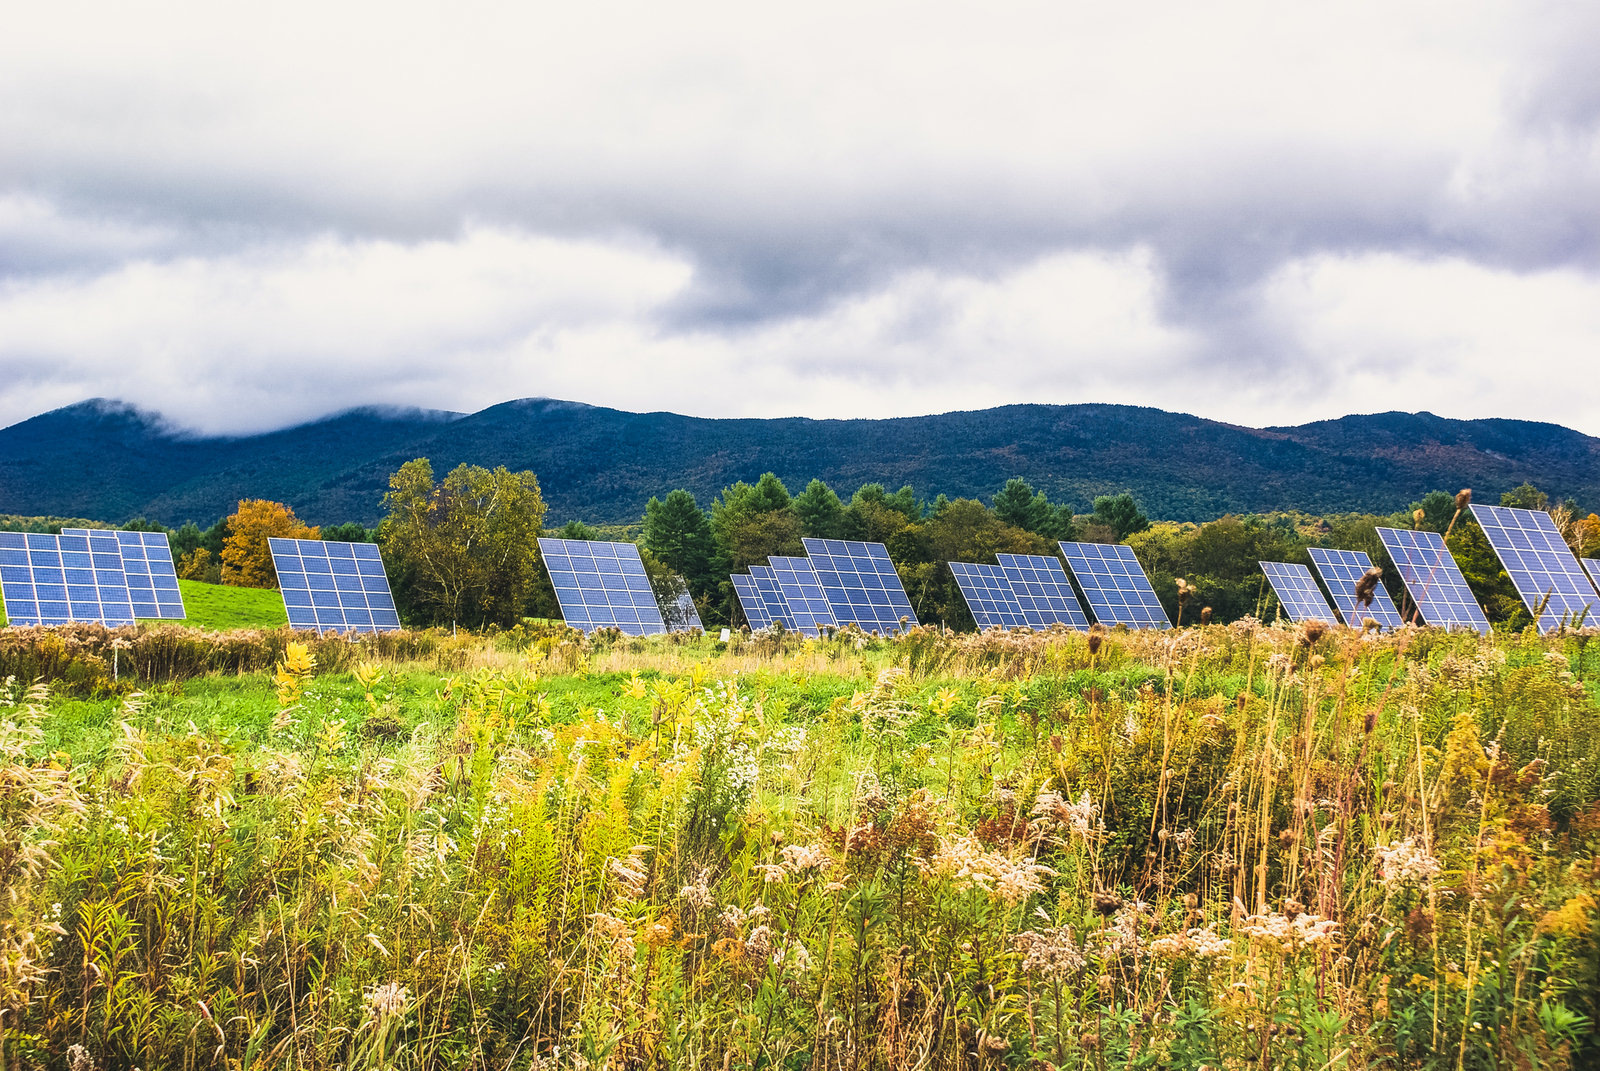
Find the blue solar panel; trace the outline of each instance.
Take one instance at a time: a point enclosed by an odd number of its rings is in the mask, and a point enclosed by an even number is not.
[[[832,627],[837,624],[817,575],[808,559],[796,557],[769,556],[769,563],[793,619],[793,629],[809,636],[819,636],[823,627]]]
[[[1600,624],[1600,597],[1547,512],[1476,504],[1470,508],[1530,613],[1538,612],[1539,631],[1547,632],[1566,624]]]
[[[1329,623],[1336,622],[1337,618],[1307,566],[1296,564],[1261,561],[1260,566],[1273,588],[1285,612],[1293,622],[1314,621]]]
[[[884,544],[830,539],[805,538],[803,542],[835,619],[840,623],[853,623],[866,631],[888,635],[919,623]]]
[[[1600,589],[1600,559],[1594,559],[1586,558],[1581,560],[1587,569],[1592,582]]]
[[[135,616],[122,570],[120,556],[105,538],[91,540],[88,536],[0,532],[0,593],[4,598],[8,622],[17,625],[54,625],[75,622],[99,622],[111,626],[134,624]]]
[[[1371,606],[1362,606],[1355,594],[1355,585],[1374,566],[1369,556],[1361,551],[1310,548],[1309,553],[1316,568],[1323,580],[1344,623],[1353,627],[1361,627],[1368,617],[1387,629],[1400,628],[1403,623],[1381,579],[1376,585]]]
[[[1022,610],[1003,570],[996,566],[955,562],[950,562],[949,567],[979,629],[999,628],[1010,629],[1027,625]]]
[[[1133,628],[1170,628],[1171,624],[1139,562],[1130,547],[1120,544],[1061,542],[1062,551],[1098,622],[1108,625],[1123,624]]]
[[[1451,629],[1471,628],[1485,635],[1490,632],[1489,623],[1440,535],[1431,531],[1416,531],[1378,527],[1377,532],[1389,553],[1424,621],[1428,624]]]
[[[163,532],[146,532],[88,529],[62,529],[62,535],[85,536],[104,544],[108,538],[116,541],[136,618],[185,620],[186,615],[167,534]]]
[[[396,630],[401,627],[377,544],[299,539],[269,538],[269,545],[290,625],[298,629],[311,629],[320,632],[370,632]]]
[[[793,630],[795,619],[786,602],[773,570],[767,566],[750,566],[750,573],[765,605],[769,623],[781,623],[785,629]]]
[[[667,605],[661,606],[664,622],[670,632],[685,631],[696,629],[704,631],[701,619],[686,583],[681,576],[674,574],[672,578],[678,593],[671,597]]]
[[[999,563],[1021,609],[1025,623],[1034,628],[1046,628],[1059,623],[1085,631],[1089,624],[1059,560],[1051,556],[1001,553],[998,557]]]
[[[565,623],[586,633],[600,627],[615,627],[630,635],[652,635],[667,631],[660,608],[635,543],[539,538],[541,552],[554,585]]]
[[[760,630],[770,627],[772,623],[772,616],[767,610],[765,603],[753,577],[745,574],[732,574],[730,578],[733,584],[741,607],[752,630]]]

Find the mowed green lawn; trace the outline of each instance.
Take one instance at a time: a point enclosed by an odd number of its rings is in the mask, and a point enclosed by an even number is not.
[[[183,624],[194,627],[219,630],[245,628],[271,628],[287,625],[287,617],[280,593],[276,590],[233,587],[179,579],[187,616],[184,620],[161,622]],[[0,609],[0,626],[9,623]]]

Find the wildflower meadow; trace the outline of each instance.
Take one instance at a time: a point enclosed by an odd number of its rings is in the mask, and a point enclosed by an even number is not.
[[[134,631],[18,639],[6,665],[56,668],[5,680],[0,730],[0,1068],[182,1068],[853,1069],[1118,1068],[1579,1068],[1600,1063],[1600,647],[1593,629],[1552,636],[1271,626],[1252,619],[1165,632],[946,633],[927,627],[887,640],[846,628],[821,640],[767,633],[640,639],[562,631],[361,642],[275,633],[215,639],[228,656],[161,657]]]

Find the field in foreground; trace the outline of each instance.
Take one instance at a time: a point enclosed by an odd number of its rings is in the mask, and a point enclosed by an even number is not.
[[[1589,636],[1308,633],[1247,623],[1161,634],[948,636],[920,629],[904,640],[741,638],[732,645],[511,636],[291,646],[282,632],[208,640],[240,669],[277,661],[279,671],[197,675],[181,629],[146,634],[126,651],[142,692],[94,667],[109,635],[35,636],[31,665],[80,665],[54,695],[12,681],[0,722],[0,1066],[602,1068],[1583,1067],[1599,1059],[1600,646]]]

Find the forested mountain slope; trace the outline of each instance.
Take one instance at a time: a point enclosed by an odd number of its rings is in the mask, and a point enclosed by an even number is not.
[[[921,417],[872,420],[750,419],[717,420],[662,413],[637,414],[544,398],[505,402],[470,415],[421,410],[355,410],[293,429],[244,438],[203,440],[171,430],[157,417],[116,402],[89,400],[0,430],[0,513],[92,517],[116,522],[139,514],[170,524],[211,521],[232,511],[241,496],[287,501],[308,523],[376,522],[389,474],[410,458],[429,457],[438,475],[461,462],[535,471],[555,522],[573,518],[602,523],[637,520],[648,497],[686,486],[705,506],[725,485],[773,471],[794,491],[818,476],[846,496],[863,483],[912,484],[919,494],[988,498],[1012,476],[1022,476],[1051,498],[1086,511],[1095,495],[1130,489],[1151,517],[1200,521],[1228,513],[1293,508],[1314,512],[1395,510],[1433,490],[1474,486],[1490,497],[1525,481],[1591,508],[1600,504],[1600,440],[1553,424],[1508,420],[1452,420],[1425,413],[1352,416],[1295,427],[1251,429],[1154,409],[1111,405],[1022,405]]]

